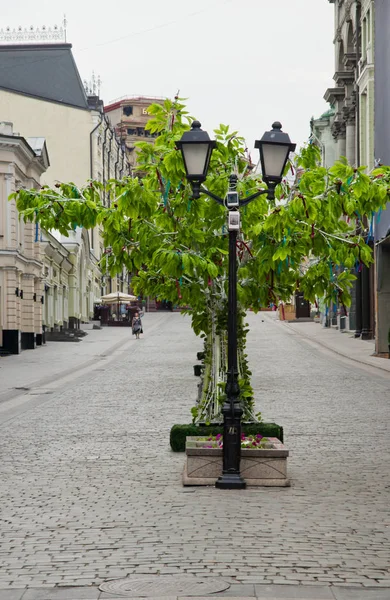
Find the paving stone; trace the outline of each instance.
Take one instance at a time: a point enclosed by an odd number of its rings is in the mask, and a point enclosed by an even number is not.
[[[381,526],[388,521],[388,503],[383,469],[390,459],[388,437],[390,381],[386,373],[381,377],[308,345],[297,332],[251,313],[248,349],[258,410],[262,411],[264,419],[284,424],[286,443],[291,452],[288,468],[293,487],[281,490],[273,488],[217,493],[213,487],[185,490],[181,485],[183,455],[170,452],[168,441],[171,424],[188,422],[197,389],[192,367],[196,352],[203,348],[188,327],[189,320],[178,314],[146,315],[144,340],[120,350],[98,370],[87,372],[46,398],[43,404],[25,406],[8,422],[0,409],[0,465],[2,524],[0,535],[0,589],[46,586],[48,582],[61,589],[70,584],[79,587],[133,574],[187,573],[209,578],[222,573],[233,585],[279,581],[282,589],[318,586],[318,576],[331,582],[375,585],[381,593],[390,575],[390,529]],[[17,357],[21,375],[29,353]],[[62,362],[66,365],[67,350],[61,346]],[[39,364],[40,376],[45,377],[45,362]]]
[[[221,596],[228,597],[255,597],[255,589],[254,584],[232,584],[229,589],[225,590],[222,592],[213,594],[216,598]]]
[[[9,590],[4,590],[0,589],[0,600],[21,600],[24,590],[20,590],[20,589],[16,590],[8,589]]]
[[[41,588],[29,589],[23,594],[22,600],[98,600],[100,592],[98,588],[78,587],[69,587],[67,588],[51,588],[53,589]]]
[[[255,585],[255,594],[258,599],[287,600],[334,600],[334,597],[330,588],[322,586],[310,587],[307,588],[303,586],[287,585]]]
[[[181,596],[176,600],[194,600],[195,597],[196,599],[197,600],[210,600],[210,598],[214,598],[215,594],[211,595],[213,596],[205,596],[201,597],[197,596]],[[231,596],[226,596],[223,592],[221,596],[218,593],[218,598],[221,600],[227,600],[227,598],[231,599]],[[253,600],[253,596],[247,596],[249,597],[244,596],[240,596],[240,600]]]
[[[361,589],[351,588],[343,587],[345,588],[334,587],[333,590],[335,600],[389,600],[390,597],[389,590],[377,589],[374,590],[370,589]]]
[[[116,595],[112,595],[102,592],[100,596],[99,595],[99,600],[110,600],[114,599],[119,600],[157,600],[157,597],[126,597]],[[175,596],[160,596],[159,595],[158,600],[177,600],[179,599]]]

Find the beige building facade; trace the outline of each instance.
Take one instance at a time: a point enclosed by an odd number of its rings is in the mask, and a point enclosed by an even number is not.
[[[45,138],[50,154],[50,164],[41,175],[41,184],[52,186],[59,182],[73,182],[79,186],[85,185],[90,178],[106,182],[111,178],[120,178],[132,174],[125,149],[118,138],[113,127],[104,113],[102,101],[96,96],[87,96],[80,78],[71,50],[71,44],[24,44],[0,46],[0,60],[6,68],[0,82],[0,113],[2,120],[13,123],[13,131],[25,137],[37,139]],[[55,231],[45,234],[44,271],[44,308],[42,317],[46,332],[79,327],[82,322],[87,322],[94,316],[94,305],[107,289],[99,264],[105,250],[99,227],[87,232],[78,228],[66,238]]]
[[[82,321],[84,315],[93,315],[96,295],[101,289],[101,276],[96,277],[96,265],[92,258],[88,232],[78,227],[63,244],[55,235],[45,231],[36,223],[25,223],[20,219],[14,199],[9,200],[10,194],[22,188],[39,189],[42,176],[49,164],[48,154],[44,138],[25,138],[14,134],[12,123],[2,122],[0,126],[0,349],[5,352],[18,353],[24,349],[32,349],[41,344],[52,334],[58,335],[72,325],[72,319]]]
[[[165,99],[160,97],[126,96],[107,104],[104,108],[105,113],[113,126],[118,137],[125,146],[132,168],[136,167],[137,159],[137,149],[135,144],[142,141],[152,143],[156,136],[144,128],[151,117],[147,111],[148,107],[154,103],[163,104]]]
[[[23,349],[30,349],[43,343],[42,317],[44,302],[43,266],[40,241],[40,231],[35,224],[20,221],[15,200],[9,201],[9,195],[22,187],[39,189],[39,179],[49,165],[45,143],[43,143],[39,154],[35,152],[27,140],[23,137],[13,135],[12,123],[1,123],[0,128],[0,348],[11,353],[18,353]]]

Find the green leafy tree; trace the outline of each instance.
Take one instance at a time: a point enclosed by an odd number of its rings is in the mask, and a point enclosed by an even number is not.
[[[227,357],[226,342],[228,237],[225,208],[205,196],[193,201],[190,187],[187,183],[181,156],[174,146],[192,121],[179,98],[148,108],[152,118],[146,127],[157,136],[154,145],[139,142],[138,167],[140,176],[102,183],[90,180],[82,189],[71,183],[59,183],[54,189],[22,190],[13,195],[23,219],[38,222],[46,230],[55,229],[66,235],[77,226],[89,228],[100,226],[105,246],[113,248],[101,261],[102,270],[113,276],[124,268],[133,274],[132,285],[135,292],[188,308],[194,331],[205,338],[205,355],[202,391],[192,412],[195,421],[210,421],[219,419],[224,396]],[[239,319],[239,376],[244,419],[255,420],[253,394],[245,352],[246,327],[244,321],[245,310],[252,308],[255,312],[273,302],[288,301],[298,288],[311,303],[323,296],[328,305],[335,302],[347,308],[351,301],[350,290],[358,267],[372,263],[372,251],[366,242],[367,222],[377,210],[386,206],[390,184],[390,168],[384,167],[366,176],[364,168],[354,169],[343,158],[328,170],[319,165],[319,149],[309,144],[288,168],[292,172],[276,190],[276,200],[269,200],[263,195],[242,209],[242,227],[237,246]],[[248,158],[243,138],[224,124],[214,131],[218,145],[213,153],[206,185],[210,191],[223,197],[227,192],[229,175],[234,171],[238,177],[238,191],[243,198],[266,186]]]

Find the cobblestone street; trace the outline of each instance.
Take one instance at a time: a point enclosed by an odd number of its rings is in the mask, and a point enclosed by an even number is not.
[[[184,455],[169,451],[169,431],[172,424],[189,422],[197,384],[192,367],[203,344],[191,332],[188,318],[170,313],[145,315],[145,339],[130,339],[92,370],[80,372],[50,393],[42,391],[33,397],[26,395],[4,401],[0,415],[1,482],[0,497],[1,509],[0,590],[62,586],[88,586],[133,574],[189,574],[222,577],[240,584],[249,597],[254,584],[281,584],[387,588],[390,597],[390,495],[389,466],[390,374],[325,351],[270,315],[248,315],[251,327],[248,348],[257,402],[265,421],[274,421],[284,426],[285,443],[291,452],[288,467],[292,488],[251,488],[240,492],[201,488],[182,488],[181,479]],[[3,360],[0,376],[12,358]],[[51,344],[53,354],[59,346]]]

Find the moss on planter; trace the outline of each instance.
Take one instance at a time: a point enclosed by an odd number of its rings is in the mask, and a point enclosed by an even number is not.
[[[204,425],[185,424],[181,425],[177,424],[172,427],[170,434],[170,444],[173,451],[178,452],[184,452],[186,439],[187,436],[206,436],[215,435],[219,433],[223,433],[223,426],[218,424]],[[283,444],[283,427],[280,426],[274,423],[242,423],[242,432],[248,435],[254,435],[259,434],[268,437],[277,437]]]

